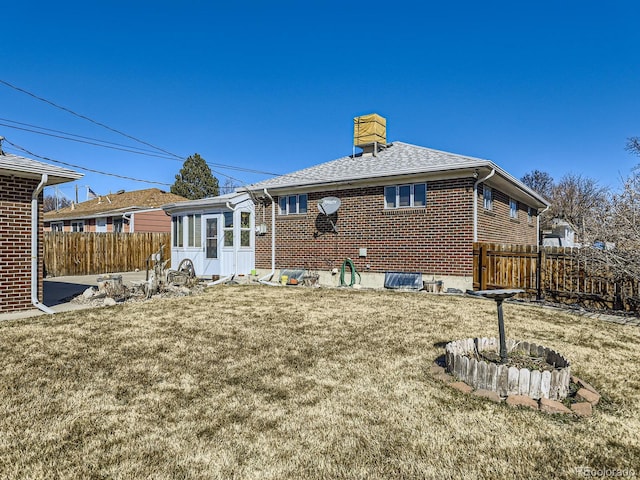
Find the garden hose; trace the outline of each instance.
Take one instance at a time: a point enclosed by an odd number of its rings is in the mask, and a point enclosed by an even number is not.
[[[340,286],[346,286],[345,279],[345,272],[347,264],[349,265],[351,272],[351,283],[348,285],[351,287],[355,284],[355,280],[356,274],[358,277],[358,284],[362,280],[360,275],[357,271],[353,261],[349,258],[346,258],[342,265],[341,269],[340,280]]]

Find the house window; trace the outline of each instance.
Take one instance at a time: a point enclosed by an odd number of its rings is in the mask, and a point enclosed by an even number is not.
[[[113,232],[116,233],[123,233],[123,219],[121,218],[114,218],[113,221]]]
[[[493,208],[493,197],[492,188],[485,185],[483,187],[483,200],[484,208],[487,210],[492,210]]]
[[[510,210],[510,218],[515,219],[519,218],[518,217],[518,202],[515,200],[510,198],[509,200]]]
[[[63,231],[63,222],[53,222],[50,224],[51,230],[52,231]]]
[[[240,233],[240,247],[250,247],[251,231],[250,225],[251,225],[251,212],[241,212]]]
[[[201,215],[199,214],[187,215],[187,230],[188,228],[187,237],[187,247],[202,247],[201,238],[202,238],[201,231]]]
[[[410,184],[391,186],[387,186],[384,191],[385,203],[385,208],[390,209],[396,208],[417,207],[426,207],[426,183],[420,183],[418,184]]]
[[[179,216],[174,216],[172,221],[173,225],[173,247],[183,247],[183,217]]]
[[[224,234],[224,246],[226,247],[233,246],[234,242],[233,221],[233,212],[224,212],[224,228],[223,226]]]
[[[78,221],[71,221],[71,231],[74,232],[84,232],[84,223],[83,219]]]
[[[528,207],[528,222],[530,225],[533,221],[534,214],[534,210],[532,207]]]
[[[283,196],[279,197],[279,215],[302,214],[307,214],[307,207],[308,199],[307,194],[301,194],[299,195],[295,195]]]

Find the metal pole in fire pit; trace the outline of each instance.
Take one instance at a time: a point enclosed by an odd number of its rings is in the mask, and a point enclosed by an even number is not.
[[[506,343],[506,338],[504,324],[502,303],[505,299],[510,298],[517,294],[525,292],[523,290],[517,289],[499,289],[495,290],[467,291],[470,294],[490,299],[494,299],[496,301],[498,317],[499,340],[500,344],[499,349],[500,360],[502,364],[507,363],[508,357]]]

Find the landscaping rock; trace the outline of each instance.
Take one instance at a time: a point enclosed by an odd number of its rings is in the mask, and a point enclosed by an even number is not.
[[[571,410],[577,415],[582,417],[591,416],[593,412],[591,403],[587,402],[576,403],[571,405]]]
[[[561,403],[550,399],[542,398],[540,401],[540,410],[548,413],[569,414],[573,412]]]
[[[571,381],[579,386],[586,389],[594,393],[598,393],[596,389],[591,385],[587,382],[583,380],[578,377],[572,376]]]
[[[511,395],[506,398],[506,403],[511,406],[516,406],[527,407],[536,410],[540,409],[537,401],[525,395]]]
[[[95,293],[95,291],[93,287],[89,287],[82,294],[84,298],[89,299],[93,297]]]
[[[497,403],[501,403],[502,399],[496,392],[484,389],[480,389],[473,391],[472,394],[479,397],[486,398]]]
[[[576,400],[589,402],[592,405],[597,405],[601,397],[597,392],[594,392],[585,388],[580,388],[576,394]]]
[[[103,302],[104,306],[114,306],[118,303],[114,299],[110,297],[106,297]]]
[[[472,390],[473,392],[473,388],[465,383],[463,382],[458,382],[460,381],[449,384],[451,387],[461,392],[466,394],[471,393]]]

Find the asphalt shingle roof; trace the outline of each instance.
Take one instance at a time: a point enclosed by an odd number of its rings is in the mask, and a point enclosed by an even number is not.
[[[32,178],[37,178],[46,173],[49,177],[47,185],[62,183],[82,178],[83,174],[64,168],[44,163],[24,157],[5,153],[0,154],[0,173],[11,174],[21,177]]]
[[[401,142],[393,142],[373,156],[358,155],[344,157],[254,184],[246,188],[250,190],[310,185],[353,180],[373,179],[401,175],[428,172],[433,172],[490,165],[490,161],[467,156],[450,153]]]
[[[111,213],[131,211],[158,208],[167,203],[178,202],[187,200],[186,198],[172,193],[165,192],[157,188],[141,190],[105,195],[84,202],[76,204],[72,207],[66,207],[57,211],[51,211],[44,214],[45,221],[67,219],[79,219],[104,215]]]

